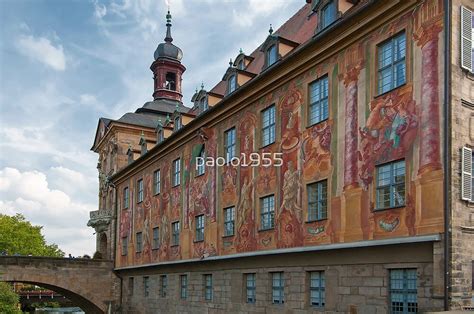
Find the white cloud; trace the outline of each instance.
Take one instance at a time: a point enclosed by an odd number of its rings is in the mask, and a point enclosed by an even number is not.
[[[66,68],[66,60],[62,45],[58,44],[56,47],[48,38],[42,37],[35,37],[31,35],[22,35],[17,42],[17,47],[20,53],[32,59],[40,62],[58,71],[64,71]]]
[[[245,27],[249,27],[253,25],[255,20],[267,16],[271,14],[277,10],[281,10],[285,9],[288,5],[290,1],[274,0],[248,0],[246,4],[241,7],[246,7],[245,9],[237,8],[233,9],[233,23],[238,26]]]
[[[107,14],[107,10],[105,5],[99,3],[98,0],[94,0],[93,2],[94,8],[94,16],[99,19],[101,19]]]
[[[75,255],[91,254],[95,249],[94,244],[93,229],[86,227],[89,212],[96,209],[94,205],[77,200],[68,195],[64,190],[74,187],[80,191],[88,188],[82,175],[74,171],[60,167],[52,170],[59,177],[68,177],[75,180],[63,183],[63,190],[50,188],[47,175],[38,171],[26,171],[22,172],[15,168],[6,168],[0,170],[0,194],[2,199],[0,203],[0,213],[11,215],[18,213],[23,214],[32,224],[44,226],[43,231],[48,242],[58,244],[60,248],[66,252]]]

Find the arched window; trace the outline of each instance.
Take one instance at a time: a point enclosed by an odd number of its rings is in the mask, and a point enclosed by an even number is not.
[[[172,72],[168,72],[166,75],[166,79],[165,88],[169,90],[176,91],[176,74]]]
[[[199,176],[204,174],[205,172],[205,146],[202,146],[201,150],[199,154],[196,159],[196,176]]]
[[[238,65],[238,69],[240,70],[244,70],[245,68],[244,60],[243,59],[239,61]]]
[[[267,60],[267,66],[269,66],[276,62],[277,60],[277,50],[276,43],[268,48],[266,56]]]

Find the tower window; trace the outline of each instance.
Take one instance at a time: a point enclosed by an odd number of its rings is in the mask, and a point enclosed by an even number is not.
[[[245,68],[244,60],[240,60],[238,64],[238,69],[240,70],[244,70]]]
[[[176,74],[172,72],[168,72],[166,75],[166,79],[165,88],[169,90],[176,91]]]
[[[267,66],[269,66],[276,62],[277,60],[277,49],[276,45],[273,45],[268,48],[266,58],[267,56]]]

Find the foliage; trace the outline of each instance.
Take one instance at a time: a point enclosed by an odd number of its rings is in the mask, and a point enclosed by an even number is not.
[[[21,314],[21,311],[17,308],[19,301],[19,296],[14,292],[9,284],[5,282],[0,282],[0,313],[5,314]]]
[[[31,305],[31,307],[36,308],[59,308],[61,306],[59,302],[33,302]]]
[[[0,214],[0,252],[5,252],[9,255],[19,254],[20,255],[45,256],[56,257],[64,257],[64,252],[60,250],[56,244],[47,244],[44,237],[41,232],[42,230],[42,226],[33,226],[30,222],[26,221],[23,215],[17,213],[15,216],[11,216]]]

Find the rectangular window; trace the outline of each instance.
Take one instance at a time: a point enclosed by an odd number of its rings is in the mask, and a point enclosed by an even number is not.
[[[236,131],[235,127],[232,128],[224,132],[224,151],[225,155],[224,157],[227,163],[231,161],[234,156],[235,158],[236,154]]]
[[[461,154],[461,200],[474,201],[474,157],[473,150],[468,147],[462,147]]]
[[[254,273],[248,273],[250,274],[245,274],[246,299],[246,303],[255,303],[256,301],[256,274]]]
[[[272,229],[274,226],[274,195],[269,195],[271,196],[264,197],[260,199],[261,211],[261,229],[263,230]]]
[[[180,170],[181,163],[180,165],[180,160],[179,158],[173,161],[173,172],[172,174],[173,186],[176,186],[180,185],[180,176],[181,168]]]
[[[418,313],[417,294],[417,269],[392,269],[390,272],[390,300],[391,304],[390,306],[392,314]]]
[[[474,72],[474,12],[465,6],[461,6],[460,19],[461,19],[460,24],[460,39],[461,67],[471,72]]]
[[[187,292],[188,294],[187,287],[187,275],[180,275],[180,295],[181,299],[186,299],[187,297]]]
[[[143,179],[139,179],[137,182],[137,203],[139,203],[143,202],[144,196],[144,190],[143,183]]]
[[[145,277],[143,277],[143,282],[144,296],[147,297],[149,296],[149,277],[147,276]]]
[[[136,252],[138,253],[142,252],[142,232],[138,232],[137,234],[136,232]]]
[[[204,277],[203,278],[204,292],[205,300],[212,300],[213,296],[213,288],[212,275],[210,274],[206,274],[202,276]]]
[[[182,117],[179,116],[175,117],[174,122],[174,131],[178,131],[182,127],[181,118]]]
[[[236,75],[233,75],[229,77],[228,88],[228,94],[229,94],[235,91],[237,86],[236,77]]]
[[[163,299],[164,298],[167,296],[167,275],[161,275],[160,278],[160,295]]]
[[[313,125],[328,119],[328,77],[327,75],[313,82],[309,86],[309,125]]]
[[[262,111],[262,146],[266,146],[275,142],[275,105],[273,105]]]
[[[157,131],[157,143],[159,143],[163,142],[164,138],[164,134],[162,129],[161,129]]]
[[[377,167],[377,178],[376,185],[377,183],[376,196],[376,209],[383,209],[402,206],[405,206],[405,161],[402,160],[382,165]]]
[[[159,249],[160,245],[159,228],[160,227],[156,227],[154,228],[153,229],[153,244],[152,248],[155,249]]]
[[[126,186],[123,190],[123,209],[125,209],[129,208],[129,188],[127,187]]]
[[[203,241],[204,239],[204,215],[200,215],[195,217],[195,241]]]
[[[234,235],[234,231],[235,211],[235,207],[229,207],[224,209],[224,236],[230,236]]]
[[[172,223],[172,245],[179,245],[180,229],[180,225],[179,221]]]
[[[327,27],[333,23],[336,20],[337,14],[335,1],[330,1],[321,11],[321,29],[323,29]]]
[[[276,44],[268,48],[267,53],[267,67],[270,66],[276,62],[278,58],[277,52],[277,48]]]
[[[275,273],[271,273],[272,277],[272,303],[275,304],[283,304],[284,302],[284,281],[283,272],[273,272]]]
[[[378,94],[382,94],[398,87],[406,83],[406,37],[404,32],[403,32],[378,45],[378,55],[377,53],[378,61]]]
[[[312,306],[319,307],[324,307],[325,303],[325,278],[324,271],[314,271],[309,273],[310,277],[310,303]]]
[[[307,185],[308,201],[308,221],[313,221],[325,219],[327,218],[327,180]]]
[[[123,237],[122,238],[122,256],[126,256],[128,252],[128,238],[129,237],[125,236]]]
[[[201,150],[199,154],[196,158],[196,176],[199,176],[204,174],[205,172],[205,150],[205,146],[202,146]]]
[[[128,288],[128,292],[130,296],[133,296],[134,292],[134,277],[129,277]]]
[[[153,176],[153,180],[154,194],[156,195],[160,193],[161,191],[161,177],[160,170],[155,170]]]

